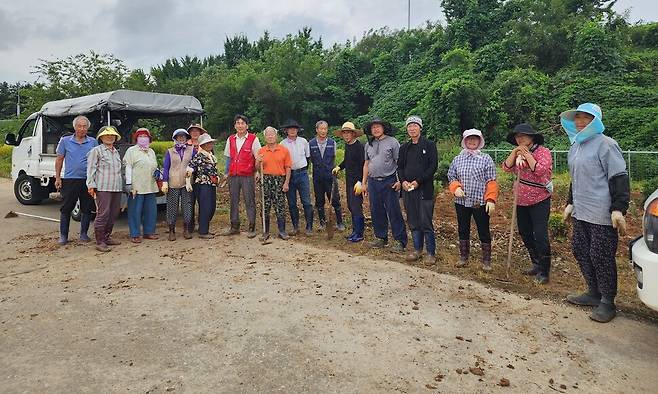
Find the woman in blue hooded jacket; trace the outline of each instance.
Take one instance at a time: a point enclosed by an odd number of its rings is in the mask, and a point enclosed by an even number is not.
[[[567,301],[573,304],[595,307],[590,318],[599,322],[608,322],[616,316],[616,308],[614,302],[617,292],[617,270],[615,258],[619,236],[625,234],[626,224],[624,216],[628,208],[630,184],[625,162],[620,147],[614,139],[603,135],[605,128],[602,122],[602,113],[598,104],[586,103],[581,105],[576,109],[563,112],[560,116],[562,125],[569,137],[571,145],[568,155],[568,162],[571,181],[567,205],[563,214],[565,221],[571,217],[573,224],[572,249],[589,290],[583,294],[567,296]]]

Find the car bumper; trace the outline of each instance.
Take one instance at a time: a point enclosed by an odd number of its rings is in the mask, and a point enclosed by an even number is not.
[[[650,308],[658,311],[658,254],[651,252],[641,236],[630,243],[631,260],[635,271],[637,284],[637,292],[640,300]]]

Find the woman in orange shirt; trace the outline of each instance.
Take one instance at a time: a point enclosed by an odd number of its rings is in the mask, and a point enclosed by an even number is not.
[[[270,219],[270,212],[273,204],[275,209],[277,220],[277,224],[280,238],[285,240],[289,238],[285,229],[285,211],[286,207],[285,194],[289,188],[292,161],[289,151],[285,146],[278,144],[278,131],[269,125],[263,132],[266,141],[266,145],[259,150],[256,158],[257,166],[260,170],[262,163],[262,169],[264,200],[265,224],[263,239],[266,239],[269,235]]]

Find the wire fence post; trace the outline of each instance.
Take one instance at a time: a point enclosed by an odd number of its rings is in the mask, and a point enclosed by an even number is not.
[[[629,151],[627,155],[628,159],[628,170],[629,182],[632,181],[631,170],[631,152]]]

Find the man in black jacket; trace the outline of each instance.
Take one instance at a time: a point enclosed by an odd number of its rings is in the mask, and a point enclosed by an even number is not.
[[[407,217],[408,224],[412,232],[414,251],[406,257],[406,261],[416,261],[421,257],[424,243],[427,251],[426,260],[429,264],[435,262],[435,236],[433,224],[434,196],[434,175],[437,169],[438,161],[437,149],[435,143],[422,136],[422,119],[417,116],[409,116],[405,123],[410,140],[401,146],[398,161],[398,175],[402,188],[402,195]]]

